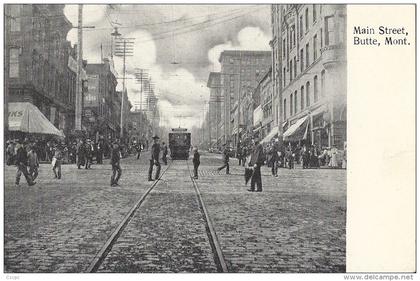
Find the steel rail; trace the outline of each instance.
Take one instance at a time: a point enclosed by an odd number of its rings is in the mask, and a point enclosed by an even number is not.
[[[190,174],[190,178],[192,182],[197,195],[198,200],[206,225],[206,229],[207,233],[214,256],[215,261],[218,268],[218,271],[224,273],[229,273],[228,268],[219,242],[215,230],[208,212],[201,195],[198,185],[195,180],[191,175],[190,167],[187,159],[187,166]]]
[[[153,182],[153,183],[141,197],[134,205],[125,216],[117,227],[111,234],[105,243],[98,252],[90,264],[87,268],[85,272],[92,273],[96,272],[112,248],[112,247],[130,221],[136,211],[141,205],[149,194],[154,188],[162,177],[170,167],[172,163],[172,160],[167,167],[160,175],[158,179]]]

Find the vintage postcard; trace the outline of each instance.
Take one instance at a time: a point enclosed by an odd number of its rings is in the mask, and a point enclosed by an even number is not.
[[[416,6],[383,4],[349,5],[342,3],[231,3],[127,4],[115,2],[90,4],[72,3],[4,3],[3,8],[4,99],[3,240],[3,274],[9,279],[23,278],[21,273],[339,273],[346,279],[380,280],[385,273],[398,273],[396,280],[412,280],[416,271],[415,125],[416,77]],[[329,275],[308,275],[320,279]]]

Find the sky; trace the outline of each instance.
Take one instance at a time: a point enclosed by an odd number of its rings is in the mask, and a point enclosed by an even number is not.
[[[116,26],[123,37],[134,38],[133,56],[127,58],[127,77],[126,84],[130,100],[132,104],[140,101],[140,85],[136,84],[134,78],[135,68],[146,69],[155,86],[155,93],[159,100],[158,106],[163,120],[163,125],[170,127],[178,127],[178,125],[189,128],[200,125],[203,117],[203,111],[208,109],[209,90],[206,86],[209,73],[213,71],[220,71],[219,56],[223,50],[270,50],[269,42],[271,38],[270,13],[270,5],[109,5],[83,5],[83,25],[95,27],[84,29],[83,44],[83,58],[88,60],[88,63],[101,63],[101,45],[103,57],[109,57],[111,53],[111,34]],[[65,5],[64,14],[77,27],[77,5]],[[122,57],[114,57],[115,68],[121,78],[123,66]],[[73,44],[77,44],[77,29],[72,29],[66,37]],[[119,79],[117,89],[122,90],[122,80]]]

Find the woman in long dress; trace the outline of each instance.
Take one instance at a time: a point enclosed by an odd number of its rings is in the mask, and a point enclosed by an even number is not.
[[[338,151],[336,147],[334,145],[333,148],[331,150],[331,154],[330,167],[336,169],[334,168],[338,168],[338,164],[337,157]]]

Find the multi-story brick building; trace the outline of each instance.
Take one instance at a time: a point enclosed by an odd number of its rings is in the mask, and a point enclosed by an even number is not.
[[[261,109],[263,113],[261,124],[260,133],[260,138],[265,138],[270,136],[274,136],[277,132],[276,128],[273,123],[273,96],[272,75],[272,71],[271,66],[266,73],[263,73],[259,79],[259,96]]]
[[[215,144],[220,146],[221,131],[223,131],[222,122],[222,104],[223,100],[221,94],[221,76],[220,72],[210,72],[207,84],[207,86],[210,90],[209,111],[209,122],[208,122],[211,145]]]
[[[6,102],[29,102],[37,106],[44,115],[58,128],[62,130],[68,136],[74,128],[74,112],[76,88],[76,74],[69,66],[75,57],[75,51],[66,37],[72,26],[63,13],[64,5],[50,4],[7,4],[5,8],[5,75],[6,87],[5,96]]]
[[[300,4],[289,4],[287,5],[272,5],[272,33],[273,37],[271,44],[273,55],[273,82],[275,102],[274,110],[275,120],[279,128],[279,133],[286,142],[305,142],[319,146],[331,146],[335,145],[341,148],[346,140],[346,83],[347,79],[345,42],[346,36],[346,5]]]
[[[243,115],[239,112],[242,107],[243,98],[250,89],[254,89],[257,85],[257,78],[260,74],[267,71],[271,64],[271,51],[250,51],[224,50],[218,59],[221,64],[221,79],[223,103],[223,109],[224,129],[222,143],[232,141],[235,147],[239,136],[241,136],[241,132],[244,128],[244,120],[237,120]]]
[[[119,137],[120,133],[120,123],[121,117],[120,113],[121,99],[121,93],[116,92],[117,80],[110,61],[105,58],[103,63],[95,64],[88,64],[86,68],[87,72],[87,91],[84,95],[83,100],[83,127],[91,138],[98,138],[100,135],[106,138],[110,138]]]
[[[128,128],[129,138],[132,143],[135,139],[135,141],[140,142],[145,144],[152,136],[152,126],[149,121],[146,114],[142,111],[138,110],[136,110],[134,111],[129,112],[128,123],[127,122]]]

